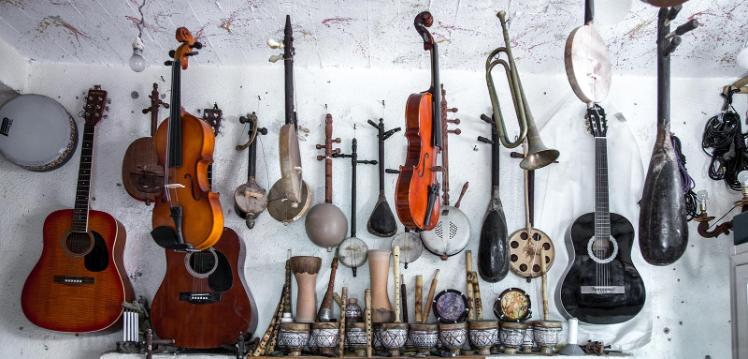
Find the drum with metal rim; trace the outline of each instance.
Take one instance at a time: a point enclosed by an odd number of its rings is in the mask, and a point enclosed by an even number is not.
[[[15,97],[4,104],[0,109],[0,153],[11,162],[25,169],[33,171],[50,171],[58,168],[65,164],[71,157],[77,146],[78,137],[77,126],[72,117],[60,103],[44,95],[29,94]]]

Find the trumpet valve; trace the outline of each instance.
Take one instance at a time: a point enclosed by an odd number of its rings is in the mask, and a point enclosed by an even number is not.
[[[271,38],[267,40],[267,45],[271,48],[275,49],[284,48],[284,47],[283,43],[280,42]]]

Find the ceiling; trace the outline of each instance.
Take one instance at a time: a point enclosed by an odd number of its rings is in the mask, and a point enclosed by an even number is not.
[[[583,22],[583,0],[287,0],[144,0],[79,0],[0,0],[0,37],[34,61],[107,64],[126,64],[131,54],[131,43],[137,34],[141,16],[138,10],[141,5],[146,59],[153,65],[164,63],[169,49],[175,48],[174,29],[179,26],[189,27],[206,45],[193,63],[224,65],[266,64],[267,58],[276,52],[265,45],[268,38],[281,39],[285,14],[291,14],[294,25],[297,52],[296,64],[307,67],[428,68],[428,59],[412,26],[413,18],[419,11],[429,9],[436,19],[432,31],[440,45],[442,69],[482,70],[486,56],[494,47],[503,46],[496,11],[504,8],[509,13],[511,44],[521,70],[537,73],[563,73],[563,46],[568,33]],[[682,76],[737,76],[743,72],[735,63],[735,57],[748,39],[745,30],[748,23],[748,0],[690,0],[674,23],[679,25],[691,17],[697,17],[703,26],[686,35],[673,60],[674,74]],[[653,74],[655,65],[656,8],[635,0],[631,9],[619,22],[602,19],[622,15],[603,11],[607,4],[619,4],[629,0],[597,0],[597,25],[607,43],[616,73]]]

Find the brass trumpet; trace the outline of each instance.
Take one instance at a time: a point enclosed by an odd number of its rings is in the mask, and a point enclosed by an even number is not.
[[[486,61],[486,80],[493,111],[493,117],[500,141],[506,148],[515,148],[527,139],[528,145],[527,154],[520,164],[521,168],[525,170],[535,170],[543,167],[555,161],[560,154],[557,150],[547,148],[542,142],[527,102],[512,53],[506,21],[506,12],[502,10],[497,13],[502,27],[505,46],[497,48],[490,53]],[[513,141],[508,137],[498,98],[492,76],[492,70],[496,65],[501,65],[505,71],[519,126],[519,134],[517,139]],[[500,58],[502,52],[506,54],[507,60]]]

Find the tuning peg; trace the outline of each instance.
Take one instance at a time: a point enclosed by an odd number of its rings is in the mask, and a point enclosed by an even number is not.
[[[331,142],[336,143],[341,143],[341,138],[334,138],[336,139],[332,139]]]
[[[492,140],[482,136],[478,136],[477,139],[480,142],[489,144],[493,144],[493,142]]]
[[[459,129],[455,129],[453,130],[449,130],[446,132],[451,133],[456,135],[460,135],[461,134],[461,130]]]
[[[192,47],[198,49],[202,49],[204,45],[200,42],[195,42]]]
[[[385,172],[389,174],[399,174],[400,172],[399,170],[393,169],[385,169]]]
[[[170,50],[168,53],[169,57],[174,58],[176,53],[175,50]]]
[[[283,43],[282,43],[271,38],[267,40],[267,45],[271,48],[273,49],[284,48],[284,47]]]
[[[458,112],[458,108],[449,108],[445,111],[453,113]]]
[[[494,122],[491,117],[488,116],[484,114],[481,114],[480,117],[481,120],[489,124],[493,124]]]
[[[677,35],[682,35],[700,26],[700,24],[697,19],[694,18],[687,22],[677,27],[674,32]]]
[[[448,119],[447,121],[448,123],[457,124],[459,125],[460,123],[460,119]]]
[[[662,55],[666,56],[670,55],[681,43],[682,42],[682,38],[680,36],[676,35],[674,35],[666,45],[663,51],[665,53]]]
[[[265,135],[269,132],[268,131],[267,129],[263,127],[264,128],[260,128],[256,131],[259,133],[263,135]]]
[[[368,121],[367,119],[367,123],[368,123],[375,128],[379,129],[379,125],[377,124],[373,121],[369,119]]]
[[[356,162],[360,164],[365,164],[376,165],[378,163],[377,160],[360,160]]]
[[[341,149],[337,148],[337,149],[332,150],[332,152],[334,155],[338,155],[341,154]]]
[[[274,55],[270,56],[269,60],[268,61],[272,63],[276,63],[278,61],[283,59],[283,55],[281,54],[276,54],[278,55]]]
[[[165,61],[164,64],[166,66],[171,66],[175,63],[173,61],[169,60],[167,61]]]
[[[196,51],[192,51],[188,53],[185,55],[189,57],[197,55],[199,53]]]
[[[316,147],[316,149],[324,149],[325,147],[325,145],[321,144],[317,144]]]
[[[317,161],[318,160],[320,161],[325,159],[325,156],[321,155],[318,155],[317,157]]]

